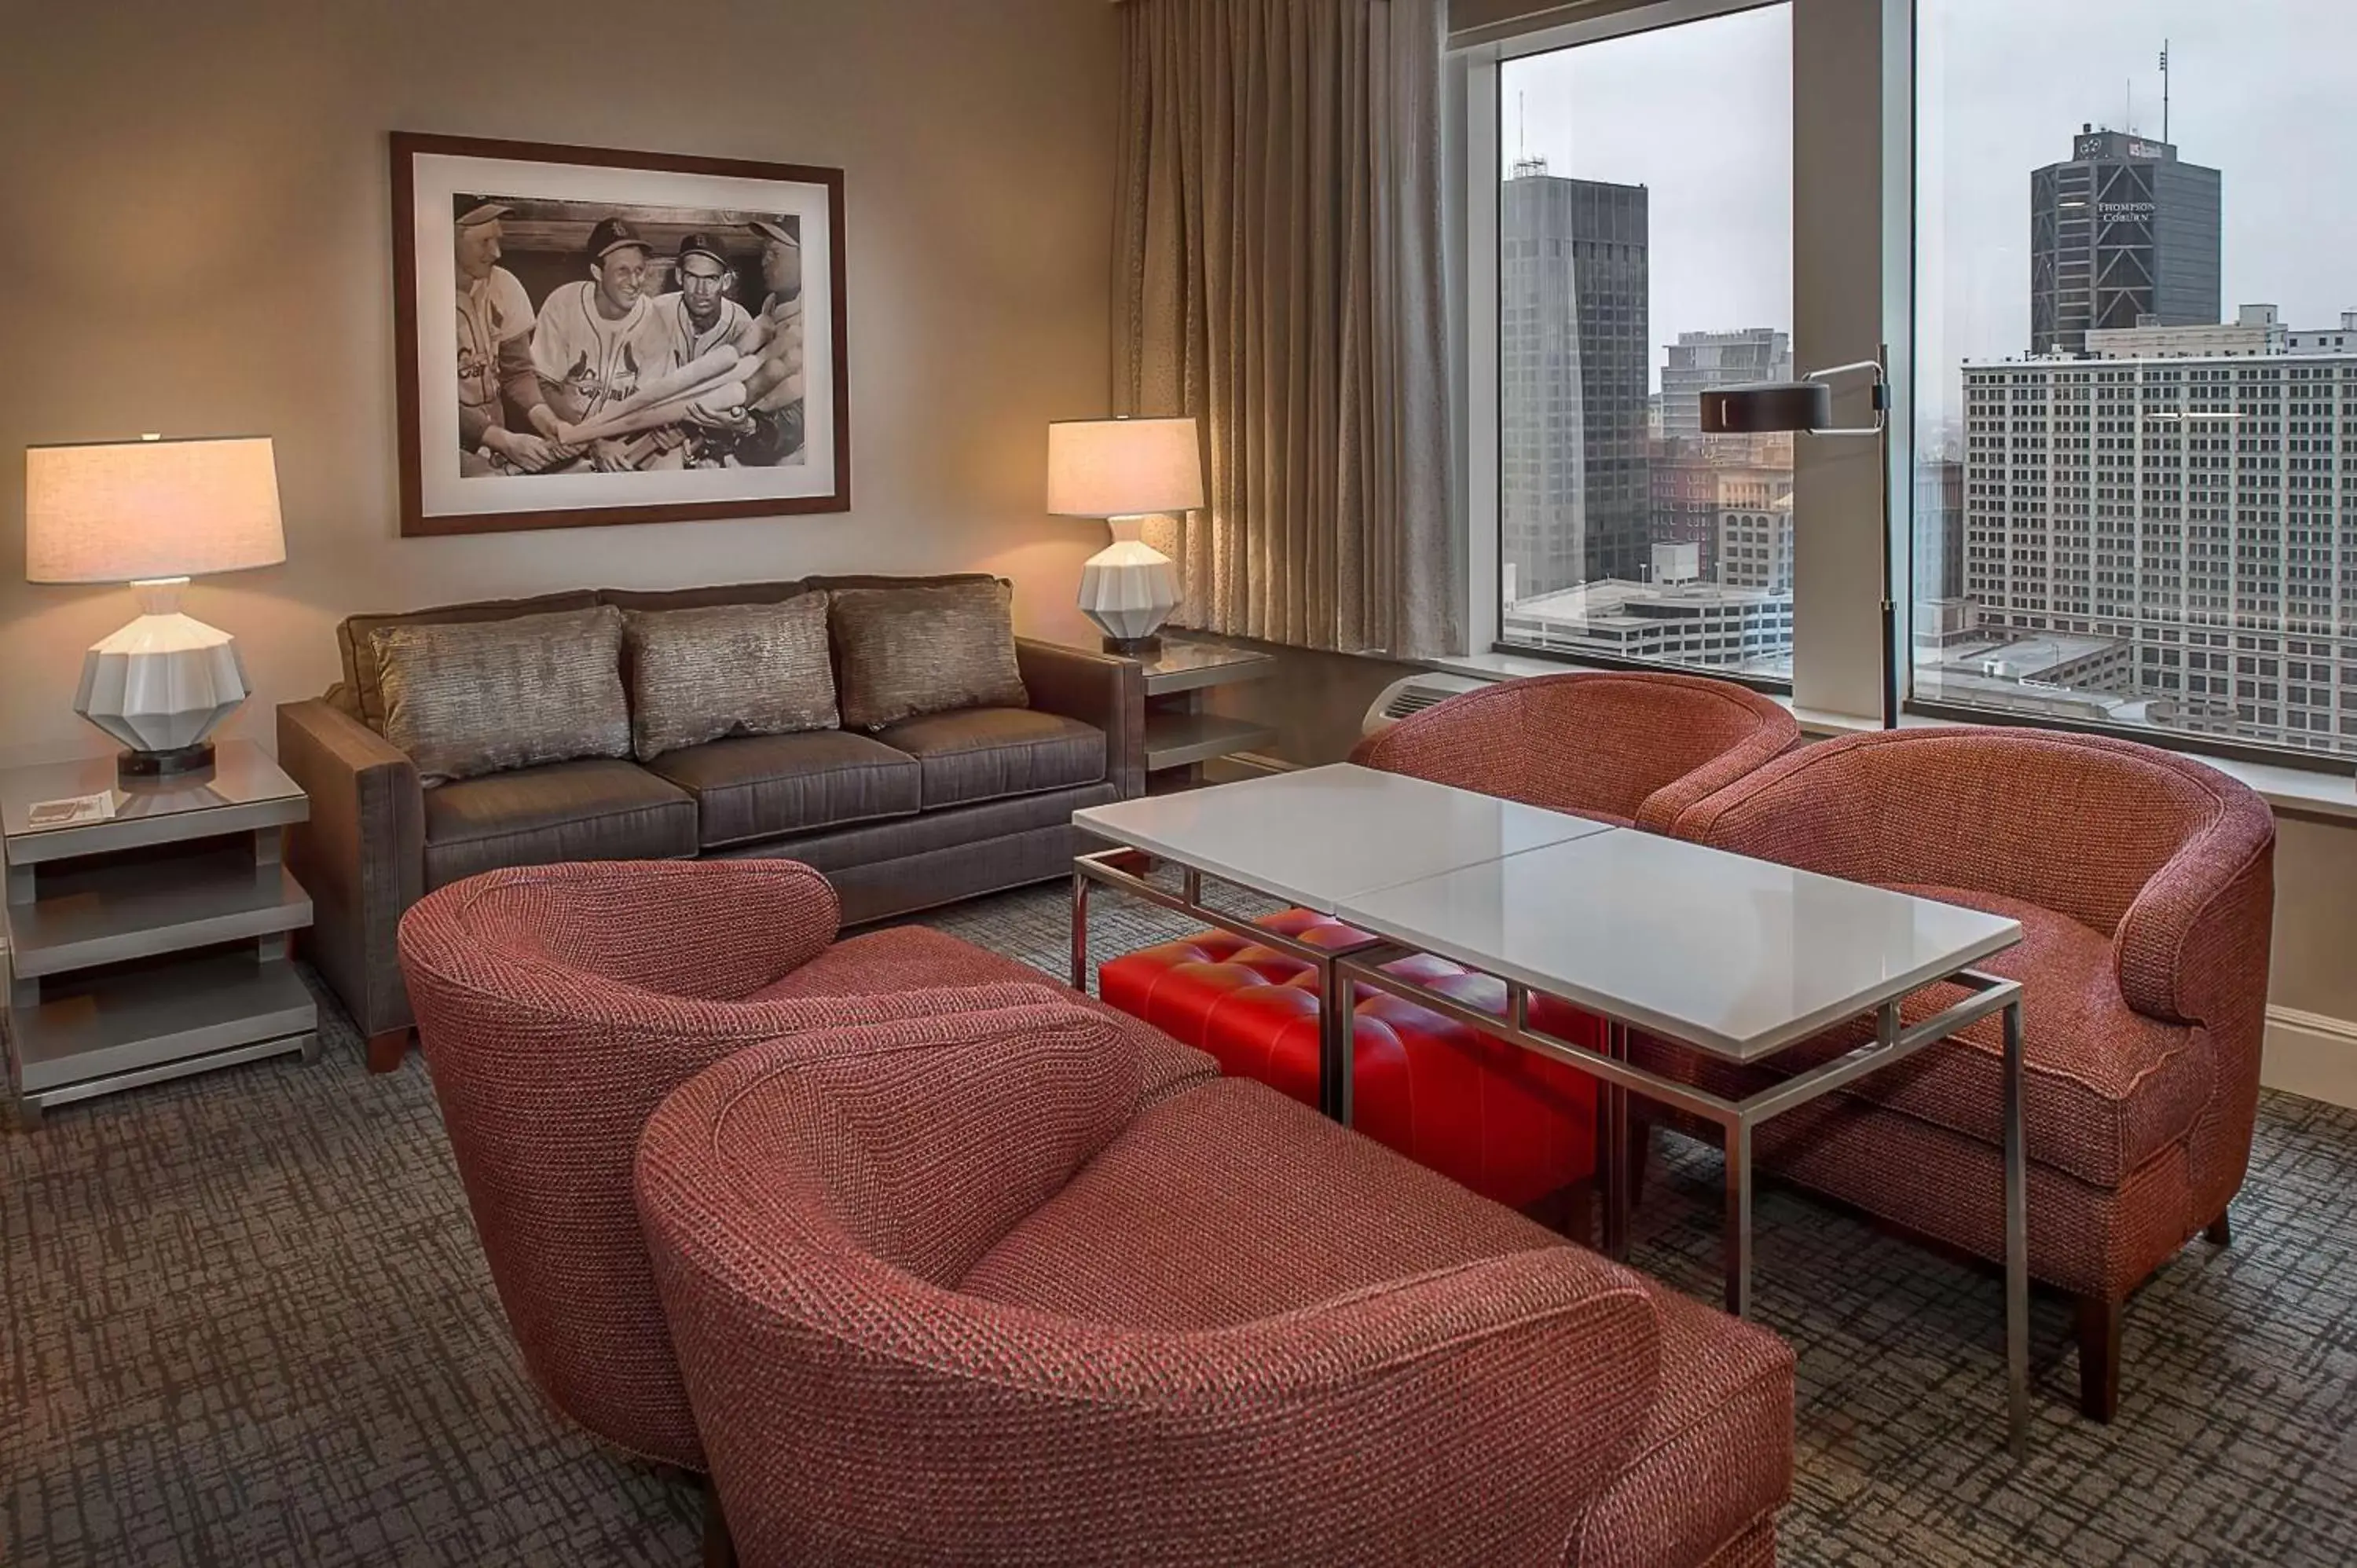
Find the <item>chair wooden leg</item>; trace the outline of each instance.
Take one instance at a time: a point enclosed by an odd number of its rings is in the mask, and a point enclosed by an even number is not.
[[[368,1070],[373,1074],[388,1074],[398,1070],[405,1058],[413,1031],[405,1027],[372,1036],[367,1042],[366,1051]]]
[[[2230,1213],[2222,1211],[2206,1229],[2204,1234],[2207,1240],[2217,1247],[2223,1248],[2232,1246],[2232,1233]]]
[[[737,1558],[716,1487],[707,1476],[700,1480],[704,1506],[702,1559],[703,1568],[736,1568]]]
[[[2109,1424],[2117,1414],[2120,1378],[2123,1302],[2102,1295],[2083,1295],[2076,1298],[2076,1334],[2080,1363],[2080,1402],[2082,1412],[2091,1419]]]

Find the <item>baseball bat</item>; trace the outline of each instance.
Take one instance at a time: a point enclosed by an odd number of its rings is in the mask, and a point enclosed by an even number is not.
[[[723,344],[677,370],[646,381],[623,406],[575,425],[559,424],[560,438],[570,445],[611,435],[605,427],[608,422],[660,403],[671,403],[726,381],[740,360],[737,349]]]
[[[578,426],[563,427],[568,443],[585,443],[631,435],[677,423],[690,403],[705,402],[720,408],[735,407],[744,401],[745,387],[741,378],[724,380],[709,387],[689,388],[654,403],[640,399],[613,413]]]

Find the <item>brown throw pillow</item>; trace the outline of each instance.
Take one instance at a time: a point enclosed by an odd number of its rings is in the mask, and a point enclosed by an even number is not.
[[[1017,662],[1009,586],[996,580],[923,587],[844,590],[833,593],[830,614],[843,723],[847,727],[872,731],[919,714],[979,706],[1028,707],[1028,700]]]
[[[731,736],[774,735],[835,727],[838,721],[828,637],[829,607],[824,594],[809,594],[777,604],[744,604],[658,611],[624,611],[634,755],[641,761]]]
[[[393,626],[370,633],[384,699],[386,738],[411,757],[427,787],[490,773],[577,758],[627,757],[630,749],[630,719],[619,672],[623,616],[610,606],[475,623]]]

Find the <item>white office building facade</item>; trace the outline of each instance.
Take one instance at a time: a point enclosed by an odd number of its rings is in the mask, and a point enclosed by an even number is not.
[[[2347,349],[2136,359],[2049,358],[1965,365],[1964,593],[1985,628],[2119,640],[2127,645],[2144,723],[2261,745],[2357,753],[2357,341]],[[1919,670],[1918,694],[1938,701],[1938,689]]]

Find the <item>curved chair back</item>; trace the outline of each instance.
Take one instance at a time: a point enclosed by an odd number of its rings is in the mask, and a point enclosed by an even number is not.
[[[1351,756],[1356,763],[1533,804],[1663,832],[1684,808],[1771,760],[1798,742],[1799,729],[1789,713],[1769,698],[1730,682],[1664,672],[1573,672],[1507,681],[1452,698],[1360,743]]]
[[[1571,1246],[1517,1247],[1527,1232],[1485,1205],[1361,1145],[1257,1085],[1218,1080],[1135,1117],[1133,1045],[1104,1015],[1067,1004],[839,1030],[749,1048],[682,1086],[647,1124],[635,1177],[648,1245],[738,1559],[749,1568],[800,1563],[1561,1562],[1595,1498],[1632,1448],[1662,1380],[1662,1331],[1651,1292],[1626,1271]],[[1499,1245],[1375,1284],[1335,1237],[1403,1218],[1441,1230],[1498,1227]],[[1121,1227],[1226,1226],[1232,1268],[1296,1277],[1306,1298],[1265,1316],[1200,1306],[1261,1297],[1264,1283],[1202,1277]],[[1208,1217],[1187,1209],[1243,1139],[1269,1192],[1318,1191],[1318,1206],[1243,1193]],[[1484,1454],[1480,1506],[1468,1508],[1458,1466],[1368,1465],[1363,1438],[1372,1422],[1405,1455]]]
[[[1825,742],[1792,754],[1684,811],[1674,830],[1693,841],[1855,881],[1979,891],[2053,910],[2112,939],[2114,978],[2126,1005],[2160,1022],[2200,1026],[2214,1049],[2212,1097],[2190,1145],[2199,1222],[2222,1210],[2244,1175],[2255,1121],[2271,950],[2275,825],[2267,803],[2243,784],[2197,759],[2111,737],[1992,726],[1952,726],[1872,733]]]
[[[696,1072],[752,1043],[832,1025],[1036,1002],[1055,993],[1021,984],[877,996],[762,1001],[756,993],[823,951],[835,934],[838,904],[825,879],[810,867],[782,861],[565,864],[492,872],[436,891],[411,908],[400,926],[400,956],[430,1074],[493,1279],[530,1375],[558,1409],[611,1443],[645,1456],[700,1470],[704,1456],[665,1328],[630,1195],[631,1165],[640,1128],[665,1095]]]

